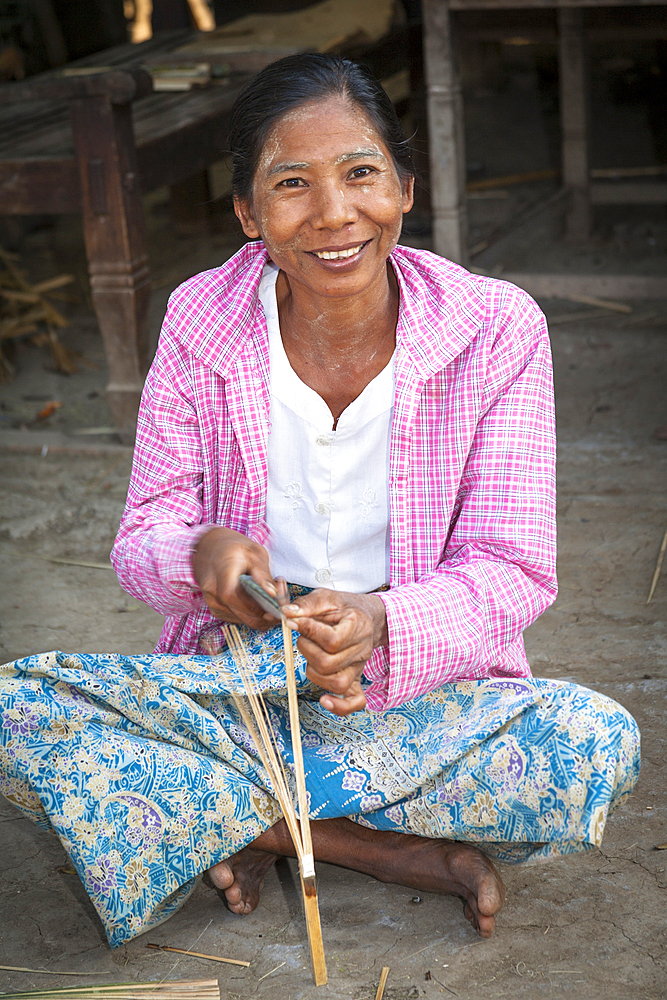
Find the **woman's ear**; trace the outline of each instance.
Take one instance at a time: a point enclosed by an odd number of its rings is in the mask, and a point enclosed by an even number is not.
[[[260,233],[255,221],[250,202],[239,199],[234,197],[234,211],[242,226],[245,235],[251,239],[256,239],[260,237]]]
[[[414,203],[414,188],[415,180],[414,176],[411,176],[403,181],[402,187],[403,189],[403,206],[402,210],[404,214],[410,211]]]

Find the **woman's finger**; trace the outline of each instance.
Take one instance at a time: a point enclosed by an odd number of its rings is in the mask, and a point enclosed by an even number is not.
[[[358,681],[356,685],[345,697],[336,697],[328,693],[321,696],[320,703],[325,709],[339,716],[347,716],[354,712],[363,710],[366,706],[366,698]]]
[[[320,648],[323,652],[333,655],[359,644],[370,643],[372,652],[372,623],[367,615],[355,608],[335,611],[336,620],[324,621],[307,617],[292,619],[294,624],[304,639]]]
[[[368,639],[352,642],[334,653],[323,650],[318,644],[300,635],[297,641],[297,647],[304,657],[311,668],[318,676],[327,677],[335,675],[350,667],[357,667],[361,669],[372,653],[372,646]]]

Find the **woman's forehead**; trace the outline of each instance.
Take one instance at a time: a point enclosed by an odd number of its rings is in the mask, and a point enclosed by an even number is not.
[[[274,174],[286,166],[290,169],[306,169],[313,158],[318,161],[327,160],[337,164],[361,157],[388,159],[388,152],[381,136],[363,109],[342,97],[332,97],[301,105],[284,114],[273,126],[262,148],[257,168],[263,172]]]

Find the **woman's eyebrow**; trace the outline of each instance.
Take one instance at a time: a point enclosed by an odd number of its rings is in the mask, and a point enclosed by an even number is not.
[[[356,159],[371,158],[384,159],[383,155],[379,150],[370,147],[368,148],[361,148],[341,155],[333,162],[337,165]],[[311,164],[304,162],[283,162],[275,165],[269,170],[269,176],[279,173],[310,169]]]
[[[384,159],[383,154],[378,149],[372,148],[360,148],[358,150],[344,154],[337,158],[335,162],[337,165],[354,159],[365,158],[375,158]]]
[[[285,162],[274,165],[269,171],[269,176],[273,175],[277,173],[308,169],[310,164],[303,162]]]

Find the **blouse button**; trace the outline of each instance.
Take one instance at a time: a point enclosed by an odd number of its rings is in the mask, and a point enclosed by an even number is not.
[[[332,440],[329,436],[325,435],[321,435],[316,438],[316,444],[322,446],[329,446]]]
[[[328,569],[324,568],[316,571],[315,576],[317,582],[321,584],[327,583],[331,581],[331,573]]]
[[[319,503],[315,505],[315,511],[319,514],[324,515],[328,515],[330,512],[330,508],[329,504],[325,503]]]

